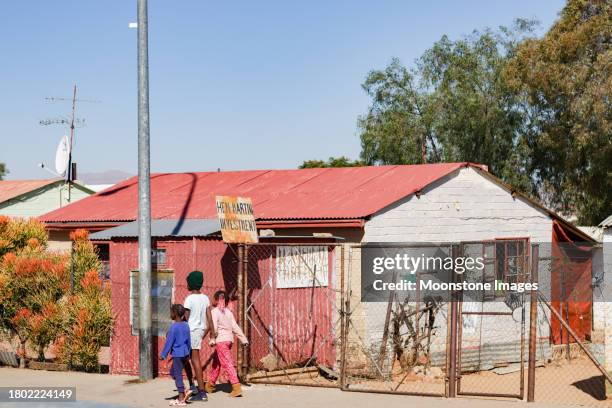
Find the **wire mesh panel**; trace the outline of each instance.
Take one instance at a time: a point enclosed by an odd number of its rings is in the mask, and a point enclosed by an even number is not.
[[[530,249],[528,241],[524,239],[461,243],[461,256],[465,258],[482,258],[484,267],[480,269],[473,269],[463,274],[463,281],[475,283],[489,283],[491,289],[463,295],[459,306],[458,375],[458,393],[464,395],[474,395],[523,398],[525,382],[526,344],[526,333],[528,313],[528,294],[523,291],[506,290],[504,285],[530,282]]]
[[[597,407],[603,406],[610,407],[612,403],[606,399],[606,379],[596,363],[604,363],[604,340],[602,334],[596,332],[586,341],[582,340],[579,331],[581,326],[572,324],[558,307],[559,301],[555,304],[551,299],[559,299],[552,287],[556,270],[553,244],[544,244],[539,246],[538,275],[540,286],[538,304],[537,345],[538,351],[535,372],[535,401],[556,404],[572,404]],[[560,338],[565,340],[555,345],[555,340]],[[570,331],[577,335],[575,339]]]
[[[389,393],[441,396],[445,395],[447,340],[446,321],[448,306],[444,300],[419,295],[419,291],[411,294],[401,291],[390,291],[385,301],[366,301],[362,296],[365,284],[361,274],[368,273],[362,267],[362,262],[366,248],[362,246],[352,246],[350,252],[348,267],[348,296],[346,332],[344,338],[346,344],[344,389],[351,391],[367,391]],[[420,252],[446,250],[450,248],[418,246],[412,248],[403,245],[401,250],[414,250]],[[396,251],[397,247],[385,247],[383,251]],[[394,282],[401,277],[394,275]]]
[[[538,355],[535,371],[535,402],[559,404],[572,404],[597,407],[611,407],[612,403],[606,399],[606,389],[605,378],[578,343],[573,343],[569,345],[553,345],[548,347],[548,353],[543,350]],[[541,300],[538,305],[538,318],[543,324],[538,324],[538,339],[544,339],[548,343],[550,333],[549,322],[550,310]],[[603,350],[600,345],[596,343],[587,342],[583,344],[596,359],[602,359]],[[543,342],[539,340],[538,349],[542,348]]]
[[[247,305],[248,333],[251,343],[248,351],[249,381],[328,386],[337,386],[339,377],[340,321],[340,280],[342,271],[338,257],[339,249],[336,245],[320,244],[264,244],[248,246],[248,286]]]
[[[153,308],[154,354],[160,352],[169,323],[169,305],[182,302],[188,294],[186,278],[191,270],[200,270],[205,274],[202,292],[211,298],[217,290],[225,290],[230,301],[228,305],[251,342],[248,348],[235,347],[236,357],[241,357],[247,381],[297,385],[338,387],[342,390],[439,396],[449,396],[452,383],[459,395],[523,398],[530,388],[527,366],[530,345],[535,359],[535,401],[593,406],[611,406],[605,399],[605,383],[596,361],[603,361],[603,340],[594,334],[584,341],[579,332],[576,339],[555,344],[552,331],[564,330],[559,339],[571,339],[572,322],[567,322],[550,300],[554,293],[551,245],[534,245],[523,239],[468,242],[453,244],[404,244],[382,247],[384,258],[396,258],[397,253],[407,253],[425,262],[429,257],[451,259],[456,268],[458,258],[482,258],[482,269],[462,271],[460,280],[473,283],[491,283],[493,289],[473,292],[440,292],[438,296],[425,291],[388,290],[383,298],[371,299],[364,294],[373,283],[362,278],[373,271],[365,268],[369,245],[341,245],[324,242],[290,243],[281,242],[250,245],[240,250],[217,239],[195,239],[155,240],[153,247]],[[115,323],[111,341],[110,373],[138,375],[138,244],[136,240],[113,240],[110,252],[111,299]],[[444,280],[435,268],[416,268],[414,274],[403,274],[390,267],[391,281]],[[532,311],[529,291],[508,290],[505,285],[531,282],[532,277],[539,285],[537,308]],[[205,340],[201,352],[202,364],[207,370],[213,351]],[[167,363],[155,361],[157,374],[169,373]],[[534,317],[535,342],[529,344],[532,312]],[[238,306],[244,297],[244,313]],[[454,372],[457,380],[450,382]]]
[[[155,356],[159,355],[165,340],[165,335],[171,323],[170,316],[170,305],[174,303],[182,304],[189,293],[187,288],[186,277],[192,270],[201,270],[204,275],[204,284],[200,291],[211,299],[216,290],[224,290],[235,300],[236,289],[237,260],[234,249],[219,240],[186,240],[162,240],[154,242],[152,257],[153,265],[152,300],[154,345],[153,349]],[[110,372],[116,374],[138,374],[138,299],[139,295],[138,280],[138,241],[125,239],[116,241],[111,244],[111,260],[110,265],[111,285],[111,301],[115,322],[113,333],[111,339],[111,353]],[[201,350],[202,364],[207,367],[212,352],[207,341],[203,341]],[[154,371],[161,375],[169,374],[168,362],[160,362],[155,358]],[[236,302],[230,301],[228,307],[236,314]]]

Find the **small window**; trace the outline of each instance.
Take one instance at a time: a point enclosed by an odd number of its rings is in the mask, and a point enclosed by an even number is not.
[[[172,322],[170,318],[170,308],[172,304],[173,293],[174,275],[172,271],[168,270],[152,271],[153,278],[151,294],[152,296],[152,317],[153,335],[161,336],[165,336],[168,329]],[[138,335],[139,326],[138,323],[138,306],[139,298],[138,271],[130,271],[130,320],[133,335]]]
[[[96,243],[95,246],[98,252],[98,257],[100,261],[101,267],[99,272],[100,278],[104,281],[110,280],[110,258],[109,247],[108,243]]]
[[[528,241],[525,239],[506,239],[495,241],[496,277],[497,280],[507,283],[517,283],[526,281],[528,274],[528,270],[527,266],[528,260]]]
[[[152,258],[152,264],[155,265],[165,265],[166,263],[166,249],[152,249],[151,260]]]

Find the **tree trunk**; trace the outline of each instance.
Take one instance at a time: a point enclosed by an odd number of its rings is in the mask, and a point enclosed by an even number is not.
[[[19,363],[19,368],[21,369],[25,369],[26,365],[25,366],[26,352],[26,341],[24,340],[20,340],[19,354],[20,358]]]

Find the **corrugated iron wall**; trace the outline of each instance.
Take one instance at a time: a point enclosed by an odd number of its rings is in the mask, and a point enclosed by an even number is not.
[[[262,359],[270,354],[279,360],[279,366],[292,367],[304,363],[314,356],[313,360],[331,366],[335,364],[335,338],[333,318],[338,319],[338,315],[334,310],[337,293],[333,288],[334,276],[334,246],[289,244],[253,245],[248,253],[247,329],[251,344],[248,350],[248,366],[254,369],[262,368]],[[215,239],[155,240],[153,249],[165,251],[162,261],[155,266],[154,270],[172,274],[172,299],[158,305],[154,302],[154,322],[157,316],[167,321],[156,329],[159,335],[153,351],[158,354],[163,346],[163,336],[169,324],[169,304],[182,303],[187,295],[186,277],[191,270],[200,270],[204,272],[204,283],[202,292],[211,298],[216,290],[225,290],[234,300],[238,297],[237,287],[238,261],[235,248]],[[110,372],[114,374],[138,374],[138,337],[131,318],[132,303],[137,303],[130,289],[130,275],[138,269],[138,247],[136,239],[114,240],[110,247],[110,272],[112,288],[112,305],[116,321],[111,343],[111,355]],[[324,256],[325,266],[325,285],[309,280],[305,286],[279,288],[276,271],[277,249],[281,248],[318,248]],[[202,363],[206,364],[212,350],[203,342]],[[160,374],[168,374],[169,367],[164,361],[154,370]],[[238,319],[237,302],[233,301],[228,304]],[[156,290],[162,291],[154,284],[154,296]]]
[[[225,244],[218,240],[186,239],[184,240],[159,240],[154,243],[154,249],[165,250],[165,262],[156,265],[155,269],[168,271],[173,274],[172,302],[182,304],[187,294],[186,277],[189,272],[196,269],[204,272],[204,285],[201,292],[212,298],[215,291],[222,289],[231,293],[236,290],[236,280],[237,262],[233,251]],[[111,357],[110,372],[116,374],[138,374],[138,337],[133,334],[131,321],[130,274],[138,269],[138,245],[136,240],[122,240],[111,243],[110,270],[112,289],[112,303],[113,311],[117,317],[111,343]],[[164,337],[158,337],[153,351],[158,354],[163,346]],[[167,375],[169,367],[163,361],[160,367],[155,367],[156,372]],[[204,349],[203,356],[210,356],[209,345],[203,345]],[[235,302],[231,302],[230,307],[235,309]],[[163,315],[163,309],[158,312]],[[161,331],[166,331],[162,326]]]
[[[267,357],[277,359],[277,368],[284,368],[311,363],[322,363],[332,368],[335,364],[335,350],[334,346],[336,337],[334,321],[338,318],[335,308],[337,293],[334,287],[334,275],[338,273],[334,269],[334,246],[320,245],[256,245],[249,247],[248,278],[249,297],[248,315],[251,344],[249,356],[250,367],[257,369],[263,368],[263,359]],[[279,263],[285,259],[287,250],[293,250],[295,260],[306,261],[296,265],[301,270],[303,282],[298,275],[291,283],[279,282]],[[313,276],[314,270],[309,269],[305,256],[314,252],[324,263],[325,270],[318,273],[319,279]]]

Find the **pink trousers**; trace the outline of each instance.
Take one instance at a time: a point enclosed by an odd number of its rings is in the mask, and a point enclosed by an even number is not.
[[[208,380],[210,384],[215,384],[220,374],[221,368],[225,370],[229,378],[231,384],[235,384],[239,383],[231,352],[232,342],[221,342],[216,344],[211,363],[211,369],[209,372]]]

